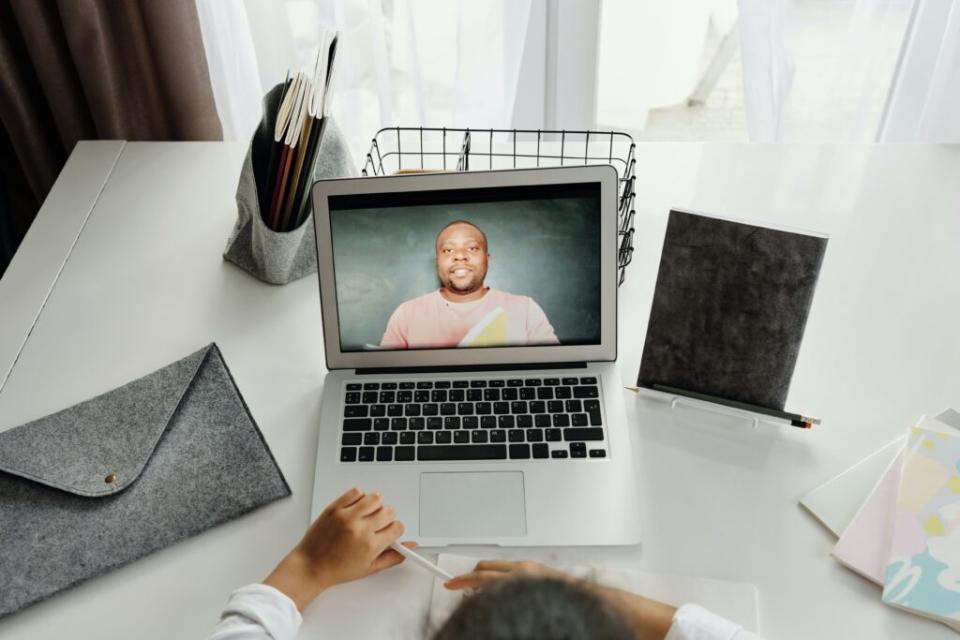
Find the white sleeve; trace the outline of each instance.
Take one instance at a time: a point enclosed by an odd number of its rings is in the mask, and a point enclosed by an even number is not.
[[[760,640],[759,636],[743,629],[740,625],[719,616],[695,604],[686,604],[677,609],[671,626],[664,640]]]
[[[275,588],[261,584],[251,584],[236,590],[230,596],[219,623],[208,640],[294,640],[302,622],[302,617],[292,600]]]

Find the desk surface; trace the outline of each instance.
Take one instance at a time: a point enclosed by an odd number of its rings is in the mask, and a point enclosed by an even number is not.
[[[628,396],[627,407],[638,470],[644,533],[641,547],[619,548],[457,550],[469,554],[605,564],[754,583],[760,591],[761,630],[771,638],[839,637],[920,638],[952,637],[946,628],[880,605],[878,590],[830,560],[831,536],[796,504],[806,491],[895,437],[921,414],[960,404],[960,275],[960,146],[800,146],[644,144],[637,148],[636,252],[620,294],[619,349],[623,381],[630,384],[637,370],[668,211],[671,206],[823,231],[832,236],[787,407],[824,418],[814,431],[764,426],[756,430],[741,421]],[[317,286],[313,276],[280,288],[260,283],[220,258],[235,215],[233,197],[245,146],[225,143],[80,143],[0,286],[0,371],[11,371],[0,391],[0,431],[73,404],[163,365],[213,340],[218,342],[293,491],[293,496],[0,621],[3,638],[95,637],[100,638],[205,637],[231,589],[262,578],[301,535],[309,517],[320,393],[325,373]],[[304,637],[399,637],[419,626],[431,578],[410,565],[325,593],[308,612]]]

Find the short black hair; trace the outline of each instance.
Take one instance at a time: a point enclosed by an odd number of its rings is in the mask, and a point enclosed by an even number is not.
[[[483,239],[484,247],[485,251],[489,251],[489,246],[485,232],[474,223],[463,219],[459,219],[449,223],[439,230],[435,238],[435,248],[440,236],[445,230],[452,226],[460,224],[468,225],[476,229],[481,235]]]
[[[582,583],[552,578],[517,577],[505,579],[473,596],[466,598],[434,636],[432,640],[538,640],[542,639],[563,640],[629,640],[636,636],[623,616]]]

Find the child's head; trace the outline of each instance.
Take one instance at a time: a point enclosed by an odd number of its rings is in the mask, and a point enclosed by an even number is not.
[[[636,637],[621,615],[594,593],[577,583],[551,578],[515,578],[502,580],[474,596],[465,599],[434,637],[434,640],[529,640],[547,638],[561,640],[597,639],[626,640]]]

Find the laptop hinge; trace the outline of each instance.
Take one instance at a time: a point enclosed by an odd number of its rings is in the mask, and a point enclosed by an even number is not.
[[[410,367],[372,368],[359,368],[354,372],[358,375],[386,375],[409,374],[468,372],[510,371],[564,369],[583,369],[587,367],[587,362],[557,362],[551,363],[509,364],[497,365],[467,365]]]

